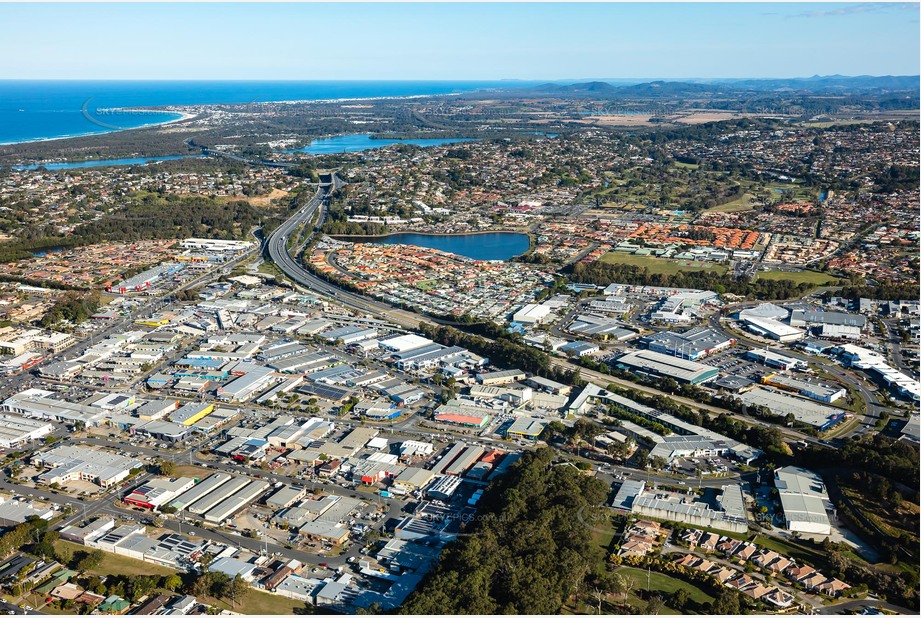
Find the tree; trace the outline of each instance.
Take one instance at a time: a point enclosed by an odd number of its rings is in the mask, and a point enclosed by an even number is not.
[[[161,460],[159,463],[159,471],[160,475],[172,477],[175,473],[176,469],[176,466],[174,462],[167,460]]]
[[[652,595],[647,601],[646,612],[647,614],[656,615],[664,608],[665,604],[664,599],[659,595]]]
[[[168,590],[173,591],[180,589],[182,585],[182,581],[181,577],[177,574],[171,574],[163,578],[162,587]]]
[[[648,466],[649,460],[649,450],[641,448],[636,451],[634,455],[634,459],[636,463],[639,468],[644,469]]]
[[[709,613],[717,615],[737,615],[741,613],[741,608],[738,593],[728,588],[721,588],[711,606],[711,610]]]
[[[690,594],[683,588],[678,588],[671,596],[669,602],[669,606],[679,612],[683,612],[690,600]]]

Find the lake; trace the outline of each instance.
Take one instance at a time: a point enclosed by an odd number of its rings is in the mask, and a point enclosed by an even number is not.
[[[495,232],[479,234],[437,235],[414,233],[398,233],[382,237],[370,237],[363,241],[360,237],[349,237],[353,242],[369,242],[377,244],[402,244],[434,249],[463,256],[477,260],[507,260],[526,252],[530,246],[530,237],[526,234],[507,232]]]
[[[379,148],[394,144],[405,144],[426,147],[473,141],[471,138],[425,139],[373,139],[371,134],[351,134],[313,140],[307,147],[287,152],[303,152],[314,155],[318,155],[357,152]]]

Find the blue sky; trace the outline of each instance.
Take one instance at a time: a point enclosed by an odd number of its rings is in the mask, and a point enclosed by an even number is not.
[[[820,74],[919,74],[919,12],[917,3],[666,3],[356,4],[204,4],[0,4],[0,79],[500,79],[515,78],[528,80],[635,77],[790,77]]]

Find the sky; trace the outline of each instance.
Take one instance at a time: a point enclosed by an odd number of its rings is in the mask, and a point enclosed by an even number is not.
[[[496,79],[557,80],[597,78],[663,78],[804,77],[814,75],[915,75],[919,73],[919,3],[566,3],[247,4],[243,3],[161,4],[0,4],[0,79],[89,79],[492,80]]]

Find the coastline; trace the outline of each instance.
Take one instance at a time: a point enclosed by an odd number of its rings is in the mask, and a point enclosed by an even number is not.
[[[167,125],[188,120],[193,118],[197,115],[191,113],[171,110],[157,110],[153,109],[131,108],[131,111],[147,112],[152,113],[161,113],[180,114],[179,118],[169,120],[160,122],[154,122],[133,127],[127,127],[120,129],[108,129],[98,132],[89,132],[44,138],[37,138],[8,142],[0,142],[0,147],[46,142],[98,135],[103,135],[127,131]],[[120,109],[129,109],[127,108],[117,108]]]

